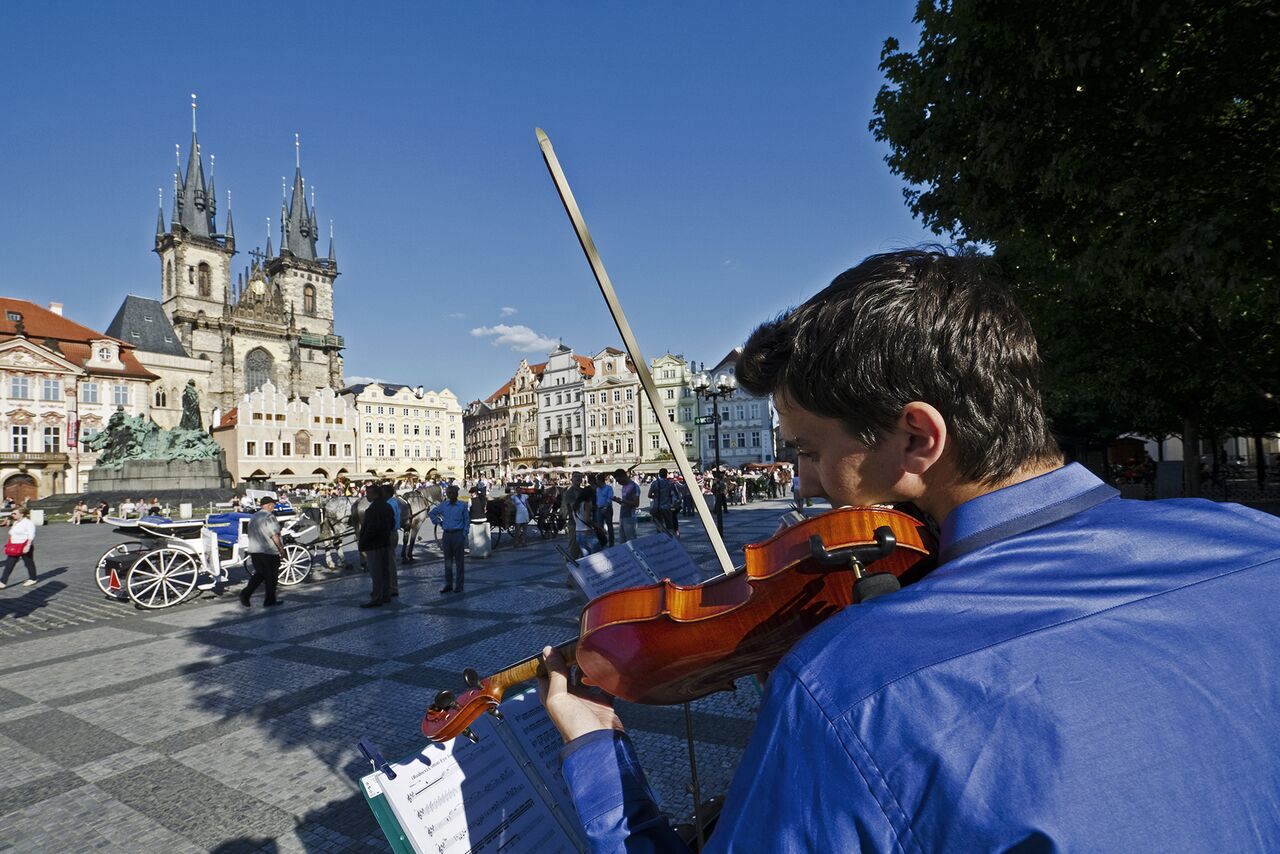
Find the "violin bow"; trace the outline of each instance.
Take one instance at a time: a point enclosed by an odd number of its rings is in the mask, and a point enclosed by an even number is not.
[[[661,404],[653,378],[619,302],[616,293],[547,135],[540,127],[536,131],[541,152],[557,191],[629,355],[636,369],[642,386],[675,462],[691,495],[700,520],[709,537],[723,572],[728,575],[734,571],[733,562],[715,525],[689,461],[683,450],[683,442],[677,442],[674,427]]]

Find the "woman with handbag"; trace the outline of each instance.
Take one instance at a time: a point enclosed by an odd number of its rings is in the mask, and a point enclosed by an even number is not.
[[[29,577],[22,586],[31,586],[36,584],[37,576],[34,560],[35,525],[28,516],[28,512],[24,508],[16,507],[13,511],[8,540],[4,548],[6,558],[3,574],[0,578],[0,589],[6,588],[9,577],[17,562],[21,557],[27,570]]]

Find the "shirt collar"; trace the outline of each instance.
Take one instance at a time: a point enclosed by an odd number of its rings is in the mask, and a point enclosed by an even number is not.
[[[939,545],[939,563],[947,562],[996,541],[1064,519],[1118,495],[1119,491],[1103,482],[1080,464],[1072,463],[1047,473],[980,496],[957,506],[942,522]]]

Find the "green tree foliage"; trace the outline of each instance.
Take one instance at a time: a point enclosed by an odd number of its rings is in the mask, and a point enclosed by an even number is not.
[[[1280,423],[1275,396],[1280,393],[1280,295],[1274,244],[1280,228],[1280,12],[1274,2],[1059,0],[1032,2],[926,2],[916,8],[922,34],[916,52],[903,51],[895,40],[886,41],[881,64],[887,82],[877,97],[871,130],[891,147],[888,164],[907,181],[907,204],[934,232],[993,249],[1036,327],[1045,356],[1046,398],[1058,428],[1100,438],[1131,429],[1165,436],[1199,426],[1205,431],[1275,429]]]

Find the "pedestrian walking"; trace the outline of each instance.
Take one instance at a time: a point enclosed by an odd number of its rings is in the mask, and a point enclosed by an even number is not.
[[[389,541],[394,525],[394,515],[387,503],[385,493],[376,485],[370,485],[365,492],[370,502],[363,515],[358,538],[358,545],[371,578],[370,600],[360,604],[361,608],[377,607],[391,601],[390,590]]]
[[[25,508],[15,505],[10,516],[9,537],[4,549],[6,558],[2,577],[0,577],[0,589],[6,588],[11,573],[20,558],[23,562],[29,577],[23,582],[23,586],[34,586],[37,582],[37,572],[34,560],[34,542],[36,529]]]
[[[620,486],[620,495],[612,500],[620,505],[619,518],[619,525],[621,532],[621,542],[625,543],[637,537],[635,513],[640,501],[640,487],[630,476],[626,470],[619,468],[613,474],[614,479]]]
[[[597,514],[594,489],[585,488],[579,491],[579,499],[571,520],[576,532],[576,540],[583,556],[589,555],[601,550],[604,546],[603,539],[603,531],[596,522]]]
[[[269,607],[281,604],[276,594],[279,570],[284,551],[280,525],[274,514],[276,500],[270,496],[264,496],[260,501],[260,509],[250,519],[247,526],[248,551],[253,568],[252,574],[246,586],[239,596],[240,603],[246,608],[250,607],[250,597],[260,584],[265,588],[264,606]]]
[[[661,468],[658,473],[658,477],[650,484],[648,494],[651,504],[651,514],[658,531],[676,535],[673,510],[675,497],[673,483],[668,477],[668,472],[667,468]]]
[[[613,520],[614,489],[608,482],[608,475],[602,472],[597,475],[597,483],[595,500],[596,514],[596,526],[601,529],[602,545],[614,546],[615,536]]]
[[[571,475],[571,486],[563,492],[561,498],[561,509],[563,517],[567,520],[566,530],[568,551],[570,558],[575,560],[581,557],[582,553],[577,540],[577,530],[574,521],[575,508],[579,502],[582,489],[582,472],[574,471]]]
[[[383,492],[393,516],[393,526],[389,536],[389,542],[387,556],[389,596],[393,598],[398,597],[398,579],[397,552],[402,524],[402,516],[404,509],[393,484],[382,484]]]
[[[442,529],[441,542],[444,558],[445,584],[440,593],[464,592],[464,558],[467,532],[471,521],[468,507],[458,501],[459,487],[451,484],[446,491],[447,500],[434,506],[429,513],[432,523]]]
[[[513,493],[511,498],[514,508],[515,540],[515,547],[521,547],[527,545],[527,528],[531,517],[529,509],[527,496],[517,488],[517,491]]]

